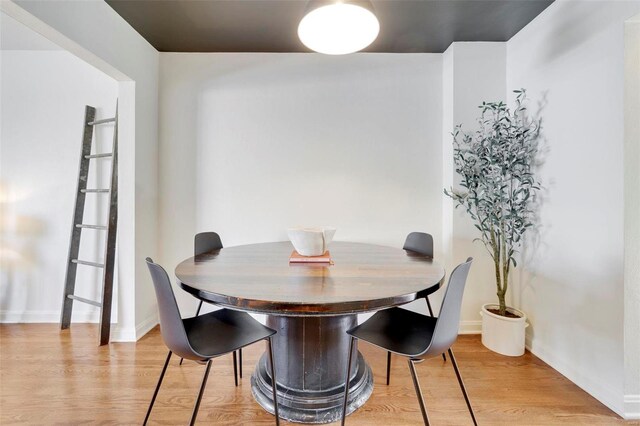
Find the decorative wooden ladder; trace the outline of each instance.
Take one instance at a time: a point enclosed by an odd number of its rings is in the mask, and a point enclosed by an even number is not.
[[[117,168],[118,118],[117,103],[115,117],[95,121],[96,108],[87,105],[85,110],[84,129],[80,159],[79,172],[69,249],[62,309],[60,325],[62,330],[70,327],[73,305],[74,301],[86,303],[100,308],[99,345],[109,344],[113,288],[117,225],[117,206],[118,184]],[[84,265],[103,269],[102,282],[102,294],[101,301],[90,300],[74,294],[76,283],[77,265]],[[107,231],[103,263],[80,260],[78,256],[82,231],[86,229]],[[109,194],[110,199],[107,225],[85,224],[83,220],[84,214],[85,198],[87,194]],[[111,183],[109,189],[87,189],[87,182],[91,160],[97,160],[111,158]],[[106,123],[114,123],[114,128],[112,152],[91,154],[93,139],[94,127]]]

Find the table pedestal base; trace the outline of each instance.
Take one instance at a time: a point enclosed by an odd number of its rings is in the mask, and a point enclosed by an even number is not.
[[[344,382],[349,346],[349,336],[344,332],[358,323],[355,315],[330,317],[268,317],[267,325],[279,332],[273,339],[278,385],[278,398],[280,417],[290,421],[304,423],[330,423],[340,419],[344,394]],[[373,376],[369,367],[356,347],[353,360],[347,415],[365,403],[373,389]],[[272,383],[267,354],[263,354],[251,378],[252,392],[257,402],[270,413],[275,412],[272,396]]]

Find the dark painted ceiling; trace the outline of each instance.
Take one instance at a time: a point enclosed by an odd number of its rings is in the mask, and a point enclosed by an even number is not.
[[[298,40],[297,27],[306,10],[306,0],[107,0],[108,4],[159,51],[170,52],[306,52],[310,51]],[[405,53],[416,52],[443,52],[453,41],[507,41],[554,1],[552,0],[373,0],[373,4],[381,26],[380,33],[376,41],[364,51]]]

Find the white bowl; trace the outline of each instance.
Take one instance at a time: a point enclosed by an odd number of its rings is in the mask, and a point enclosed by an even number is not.
[[[303,256],[321,256],[326,252],[330,243],[331,242],[336,231],[336,228],[328,227],[292,227],[287,230],[288,236],[296,251]]]

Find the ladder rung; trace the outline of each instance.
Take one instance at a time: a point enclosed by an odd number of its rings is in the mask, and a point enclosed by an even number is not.
[[[108,193],[109,191],[109,189],[82,189],[81,192],[84,193]]]
[[[84,298],[74,295],[68,295],[67,298],[81,302],[89,304],[94,306],[101,307],[102,307],[102,303],[88,299]]]
[[[95,120],[86,124],[90,125],[97,125],[106,123],[115,122],[115,117],[111,118],[110,118],[99,120]]]
[[[96,158],[100,158],[111,157],[112,155],[112,153],[101,153],[99,154],[85,155],[84,158],[89,159]]]
[[[107,230],[107,226],[97,225],[79,224],[74,225],[78,228],[96,229],[99,230]]]
[[[104,265],[99,263],[86,261],[76,259],[72,259],[72,263],[80,264],[84,265],[97,267],[99,268],[103,268],[104,266]]]

